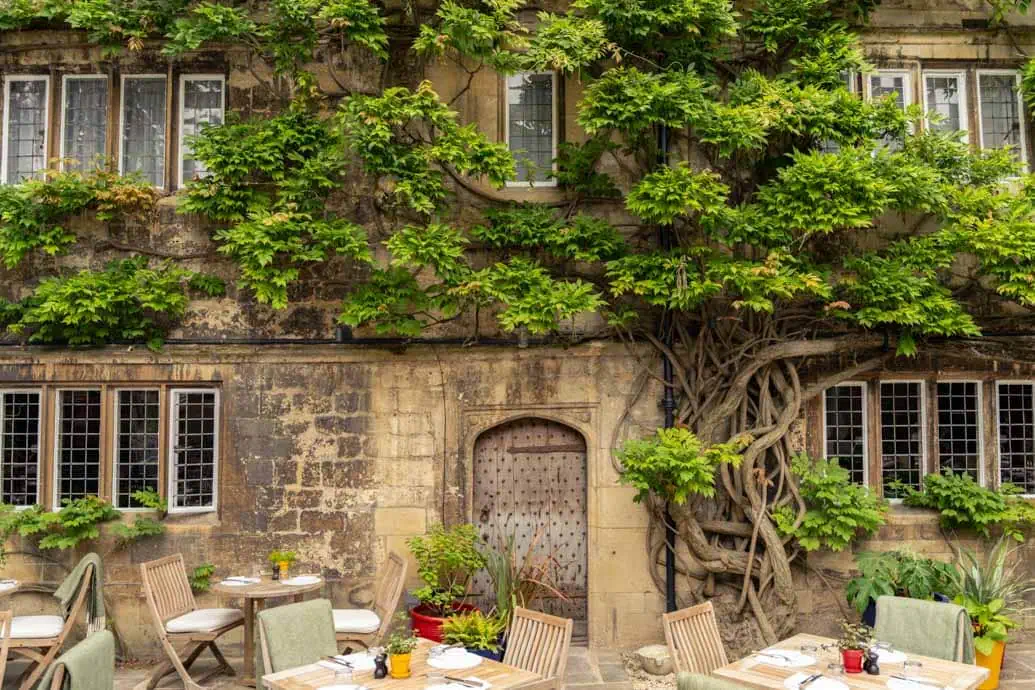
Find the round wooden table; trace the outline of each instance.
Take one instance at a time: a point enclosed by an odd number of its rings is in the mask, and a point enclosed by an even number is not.
[[[291,597],[296,601],[302,601],[306,593],[320,590],[326,582],[321,578],[319,582],[302,585],[289,585],[264,577],[260,583],[244,585],[230,585],[219,582],[212,585],[209,591],[230,598],[239,598],[243,600],[244,624],[244,673],[240,683],[254,687],[256,684],[254,658],[255,650],[255,613],[263,608],[265,599]]]

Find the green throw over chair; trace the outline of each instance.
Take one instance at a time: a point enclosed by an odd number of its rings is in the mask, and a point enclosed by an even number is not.
[[[973,633],[969,617],[963,608],[955,604],[892,596],[880,596],[876,604],[876,619],[874,634],[878,641],[889,643],[895,648],[908,653],[963,663],[973,664],[975,657]]]
[[[263,610],[257,616],[260,641],[256,662],[256,676],[259,680],[263,675],[318,662],[322,657],[336,655],[338,651],[331,602],[325,599],[316,599]]]
[[[115,644],[113,635],[108,629],[92,634],[59,657],[48,669],[39,686],[39,690],[111,690],[114,686],[115,664]]]
[[[682,672],[677,675],[677,690],[747,690],[745,686],[723,679],[701,674]]]

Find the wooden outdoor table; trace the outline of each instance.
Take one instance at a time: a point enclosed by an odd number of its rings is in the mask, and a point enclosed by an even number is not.
[[[389,676],[383,679],[374,679],[372,671],[354,672],[353,683],[365,686],[371,690],[422,690],[428,685],[427,674],[432,668],[427,665],[428,650],[437,644],[429,640],[421,639],[411,658],[411,677],[406,679],[394,679]],[[472,669],[442,671],[444,674],[456,677],[476,677],[492,684],[492,690],[499,690],[520,687],[543,679],[538,674],[486,659]],[[334,671],[317,664],[312,664],[264,676],[262,680],[264,685],[271,690],[311,690],[334,683]]]
[[[760,663],[757,657],[749,656],[715,670],[712,675],[760,690],[784,690],[783,681],[796,673],[803,672],[809,675],[816,673],[825,673],[827,665],[835,661],[833,651],[819,650],[815,664],[807,667],[789,668]],[[916,674],[926,680],[954,690],[973,690],[988,677],[989,671],[982,667],[909,654],[907,659],[920,661],[923,666]],[[841,675],[836,678],[854,690],[871,690],[886,689],[890,674],[903,675],[903,665],[881,662],[879,676],[872,676],[866,673]],[[774,651],[780,649],[799,652],[802,644],[828,645],[836,644],[836,640],[805,634],[800,634],[771,647]],[[840,652],[836,652],[836,659],[840,663]]]
[[[255,686],[254,652],[255,648],[255,613],[263,608],[265,599],[292,597],[296,602],[301,601],[306,593],[319,590],[325,585],[323,578],[318,582],[306,585],[289,585],[264,577],[260,583],[241,586],[226,585],[221,582],[213,584],[210,589],[214,593],[231,598],[239,598],[243,600],[244,626],[244,673],[239,682],[246,685]]]

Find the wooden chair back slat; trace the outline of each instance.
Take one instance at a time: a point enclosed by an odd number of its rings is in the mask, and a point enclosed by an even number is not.
[[[402,595],[407,574],[407,563],[401,556],[394,552],[390,552],[382,575],[375,593],[373,609],[380,619],[381,624],[377,634],[378,642],[384,638],[391,626],[393,616],[397,608]]]
[[[0,614],[0,634],[2,634],[2,641],[0,641],[0,684],[2,684],[6,668],[7,659],[9,650],[11,630],[13,615],[13,611],[2,611]]]
[[[153,617],[163,638],[165,634],[164,622],[195,610],[197,606],[187,578],[182,554],[175,554],[153,561],[141,563],[141,576],[144,592]]]
[[[663,615],[663,625],[667,644],[677,672],[709,674],[716,669],[728,664],[728,660],[721,638],[712,602],[705,603]]]
[[[539,674],[545,679],[556,679],[558,686],[563,680],[573,627],[573,620],[554,616],[521,608],[515,608],[510,631],[507,638],[507,646],[504,661],[509,665]]]

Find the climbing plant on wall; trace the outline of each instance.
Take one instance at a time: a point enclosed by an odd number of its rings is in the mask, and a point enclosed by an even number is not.
[[[828,387],[880,367],[894,357],[967,348],[982,357],[981,322],[959,288],[1027,306],[1035,305],[1035,183],[1020,173],[1013,151],[974,151],[954,133],[918,126],[919,109],[899,110],[893,97],[867,102],[845,88],[844,75],[868,70],[855,31],[868,20],[872,0],[762,0],[738,7],[726,0],[575,0],[565,12],[540,12],[530,32],[520,0],[445,0],[429,10],[412,5],[394,13],[366,0],[282,0],[261,4],[133,0],[16,0],[0,8],[0,31],[51,21],[81,30],[111,53],[159,50],[171,59],[211,46],[239,50],[268,68],[282,95],[279,112],[206,129],[193,141],[193,153],[211,175],[190,183],[179,203],[210,223],[218,249],[237,264],[240,287],[274,308],[286,307],[302,270],[340,256],[364,268],[341,306],[341,323],[409,337],[471,312],[491,312],[501,330],[548,334],[588,311],[605,315],[608,334],[650,342],[674,364],[675,422],[686,430],[626,448],[627,474],[655,520],[648,555],[656,568],[664,546],[661,523],[667,504],[680,542],[681,590],[694,599],[732,587],[766,639],[782,638],[796,624],[791,562],[802,546],[842,545],[853,535],[825,531],[802,497],[789,431],[806,403]],[[561,203],[513,204],[492,191],[516,176],[512,152],[457,115],[452,103],[470,94],[470,80],[448,95],[426,81],[349,90],[336,74],[334,57],[347,50],[445,61],[468,74],[554,70],[582,84],[573,120],[588,138],[561,146],[555,173]],[[115,264],[106,272],[44,279],[35,295],[3,307],[4,321],[41,341],[93,343],[161,337],[158,315],[181,315],[190,285],[213,287],[179,270],[136,262]],[[16,186],[0,195],[0,249],[10,264],[33,252],[65,252],[76,240],[61,218],[96,204],[96,193],[59,178]],[[373,217],[355,217],[333,198],[354,171],[362,171]],[[878,526],[882,507],[859,494],[854,507],[862,531]],[[458,200],[475,199],[486,210],[472,228],[458,223]],[[337,85],[331,93],[308,71],[317,60]],[[692,489],[673,496],[671,473],[688,473]],[[42,209],[28,202],[49,189],[55,194]],[[831,474],[807,478],[823,494]],[[902,232],[882,221],[892,215],[906,219]],[[1035,352],[1015,347],[1011,356],[1032,361]],[[802,368],[815,364],[814,373],[803,383]]]

